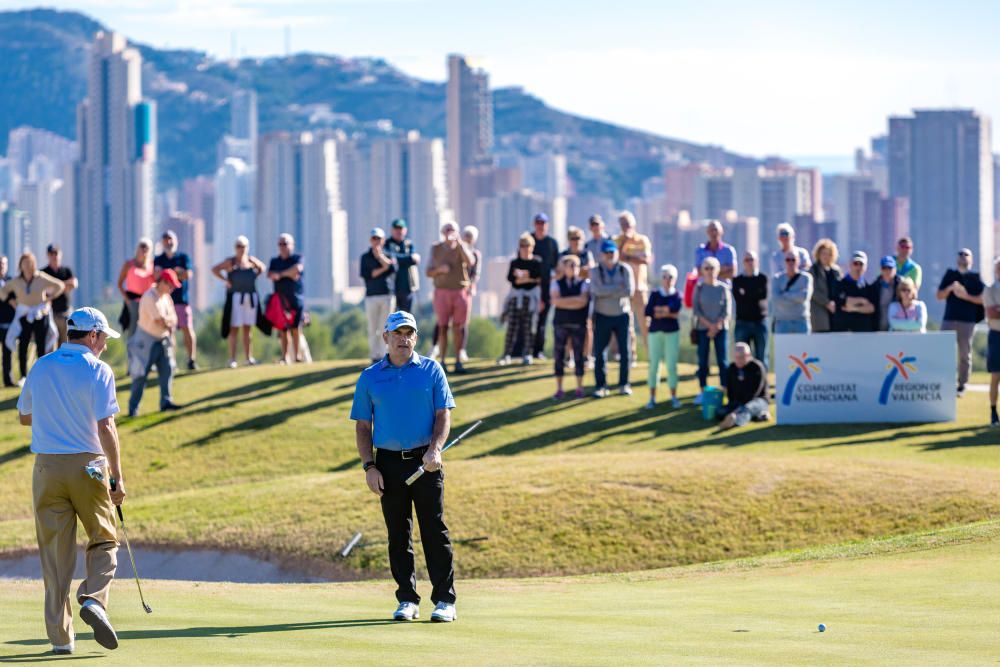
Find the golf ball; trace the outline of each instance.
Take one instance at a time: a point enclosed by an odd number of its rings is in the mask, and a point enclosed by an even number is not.
[[[818,627],[818,631],[821,632],[825,632],[826,630],[827,629],[825,624],[821,623],[820,623]]]

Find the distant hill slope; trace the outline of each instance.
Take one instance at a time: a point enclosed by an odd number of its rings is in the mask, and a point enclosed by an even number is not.
[[[416,129],[427,136],[443,136],[445,123],[445,84],[412,78],[381,59],[303,53],[285,57],[220,61],[194,50],[162,50],[138,44],[144,58],[144,92],[159,104],[160,187],[175,185],[184,178],[215,171],[215,144],[228,127],[228,98],[238,86],[252,86],[259,92],[260,131],[305,129],[316,124],[356,130],[386,118],[397,128]],[[106,27],[82,14],[44,9],[0,12],[0,154],[6,151],[7,132],[18,125],[32,125],[74,138],[76,105],[86,94],[86,63],[93,34]],[[664,151],[720,163],[740,163],[749,159],[712,147],[666,138],[557,111],[517,87],[494,91],[497,144],[524,150],[529,138],[542,134],[559,135],[578,191],[622,199],[637,194],[642,179],[658,174]]]

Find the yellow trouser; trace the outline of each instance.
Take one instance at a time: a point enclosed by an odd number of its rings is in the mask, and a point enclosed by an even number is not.
[[[100,482],[89,477],[84,469],[88,462],[100,457],[92,453],[75,454],[40,454],[36,456],[33,474],[33,497],[36,531],[45,590],[44,614],[48,637],[53,645],[64,645],[73,642],[72,611],[69,594],[76,565],[76,533],[78,516],[88,536],[86,551],[86,576],[77,590],[77,601],[81,604],[90,597],[107,609],[110,587],[116,570],[118,542],[107,482]],[[104,476],[108,479],[108,471],[105,467]]]

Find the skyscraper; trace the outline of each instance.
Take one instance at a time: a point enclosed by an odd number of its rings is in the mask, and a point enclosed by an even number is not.
[[[301,253],[305,263],[304,280],[306,305],[328,308],[339,308],[348,281],[348,217],[341,204],[336,141],[307,132],[299,134],[280,132],[261,137],[256,199],[257,229],[255,248],[264,257],[274,252],[278,235],[287,231],[295,237],[297,252]]]
[[[255,233],[254,226],[254,198],[256,170],[249,168],[243,160],[233,157],[226,159],[216,172],[213,223],[213,242],[211,246],[211,261],[218,262],[232,254],[236,237],[243,234],[253,241]],[[251,247],[251,253],[266,255],[270,250],[270,245],[263,248]]]
[[[968,109],[916,110],[912,117],[889,118],[889,183],[891,196],[909,198],[910,234],[914,239],[916,260],[922,264],[925,284],[934,287],[948,267],[953,267],[958,248],[967,247],[973,250],[978,268],[988,266],[993,254],[993,188],[990,119],[984,115]],[[938,301],[927,299],[932,315],[941,315],[942,307]]]
[[[124,36],[114,33],[98,32],[90,56],[88,75],[88,97],[79,105],[77,113],[80,160],[76,171],[77,263],[87,268],[80,272],[81,301],[98,302],[109,299],[121,263],[133,254],[139,237],[154,235],[154,215],[156,148],[156,111],[154,103],[142,99],[141,57],[137,49],[128,48]]]
[[[461,224],[470,224],[476,215],[475,197],[466,192],[464,176],[468,170],[492,164],[493,134],[493,107],[488,74],[461,55],[449,55],[448,60],[449,75],[446,94],[446,134],[448,157],[448,186],[449,198]]]

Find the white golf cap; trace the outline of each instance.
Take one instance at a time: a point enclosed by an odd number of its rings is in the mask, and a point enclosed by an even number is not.
[[[384,230],[380,227],[374,227],[371,231],[370,238],[375,238],[375,237],[383,239],[386,238],[386,234]]]
[[[109,338],[120,339],[120,333],[110,328],[107,320],[103,313],[99,310],[91,307],[83,307],[72,312],[67,319],[67,330],[87,332],[93,331],[104,332]]]

